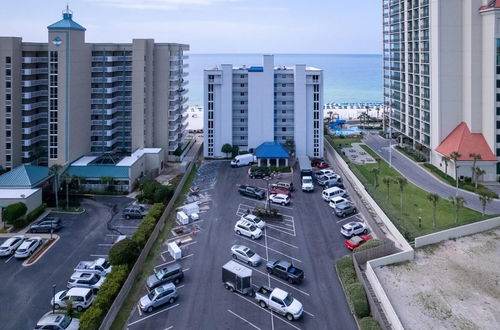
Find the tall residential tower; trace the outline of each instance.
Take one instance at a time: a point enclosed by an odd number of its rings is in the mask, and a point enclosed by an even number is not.
[[[68,8],[63,14],[63,19],[48,27],[48,43],[27,43],[16,37],[0,37],[0,166],[10,169],[22,164],[47,165],[57,164],[65,165],[85,154],[100,155],[110,153],[131,153],[137,149],[147,147],[159,147],[169,152],[175,151],[182,143],[186,126],[187,77],[184,51],[188,50],[188,45],[157,43],[152,39],[135,39],[129,44],[113,43],[98,44],[85,42],[85,28],[74,21]]]
[[[454,177],[454,166],[446,166],[450,153],[456,150],[460,155],[458,176],[471,177],[472,155],[480,155],[479,167],[486,171],[483,180],[496,180],[500,170],[497,166],[500,152],[500,1],[482,0],[383,0],[384,28],[384,97],[385,105],[391,115],[392,129],[403,134],[407,142],[427,152],[432,164]]]

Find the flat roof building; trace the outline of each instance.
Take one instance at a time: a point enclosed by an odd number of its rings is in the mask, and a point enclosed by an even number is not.
[[[224,144],[238,146],[239,150],[252,152],[262,143],[275,141],[286,145],[298,156],[323,157],[323,70],[300,64],[289,67],[274,65],[274,56],[264,54],[262,66],[246,66],[234,67],[229,63],[204,71],[204,157],[218,158],[227,156],[221,149]]]

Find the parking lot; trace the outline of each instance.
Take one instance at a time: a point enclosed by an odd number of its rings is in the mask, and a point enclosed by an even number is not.
[[[183,281],[177,286],[179,297],[173,304],[162,306],[150,313],[144,313],[136,306],[129,317],[128,324],[129,329],[350,329],[357,328],[334,269],[334,262],[345,254],[350,253],[344,245],[345,240],[339,231],[342,224],[351,221],[364,221],[367,216],[362,207],[359,214],[340,219],[333,214],[333,210],[321,197],[321,190],[318,186],[314,193],[303,193],[300,189],[300,176],[297,168],[293,180],[296,189],[288,206],[274,205],[284,217],[279,221],[268,221],[263,237],[257,240],[237,235],[234,231],[234,225],[241,215],[256,207],[264,207],[265,202],[242,196],[236,191],[239,184],[247,184],[266,187],[266,180],[247,178],[248,167],[232,169],[228,162],[212,161],[202,166],[196,179],[201,192],[200,207],[203,211],[193,233],[184,235],[190,239],[181,246],[182,258],[178,261],[185,273]],[[297,321],[289,321],[284,317],[261,307],[252,297],[231,292],[225,289],[221,280],[221,267],[231,259],[230,247],[235,244],[247,245],[264,259],[259,267],[251,267],[253,284],[280,288],[290,293],[304,305],[304,315]],[[271,259],[287,260],[303,270],[306,278],[300,285],[292,284],[267,273],[265,262]],[[158,259],[155,269],[175,262],[167,251],[166,243],[178,238],[172,237],[164,242],[165,250]],[[148,292],[144,286],[143,295]],[[283,175],[282,180],[288,180]]]
[[[62,220],[63,228],[56,233],[60,238],[37,262],[30,266],[22,266],[24,260],[18,260],[12,257],[0,259],[0,277],[2,281],[0,288],[0,329],[32,329],[42,315],[51,309],[50,303],[53,292],[52,285],[56,284],[56,292],[66,289],[66,285],[75,267],[79,261],[94,260],[99,257],[106,257],[114,239],[121,234],[129,235],[133,233],[140,220],[126,220],[121,218],[121,210],[133,200],[126,197],[96,197],[89,199],[83,199],[82,204],[86,211],[81,214],[70,214],[64,213],[50,214],[58,217]],[[0,239],[0,245],[6,239]],[[35,236],[38,234],[29,234]]]

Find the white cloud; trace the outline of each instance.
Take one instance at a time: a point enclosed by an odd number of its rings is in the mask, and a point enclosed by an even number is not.
[[[132,9],[143,9],[150,10],[148,9],[161,10],[174,10],[180,8],[181,6],[198,5],[204,6],[227,2],[236,2],[241,0],[85,0],[91,2],[95,2],[103,6],[107,6],[119,8]]]

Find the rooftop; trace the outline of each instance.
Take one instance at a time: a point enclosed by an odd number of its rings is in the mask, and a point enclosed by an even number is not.
[[[258,159],[288,159],[289,155],[287,151],[283,145],[278,142],[274,141],[272,142],[265,142],[258,146],[255,151],[255,154]]]
[[[22,165],[9,171],[0,176],[0,188],[33,188],[39,185],[52,176],[50,172],[49,168],[40,166],[28,165]]]
[[[479,11],[483,11],[500,8],[500,0],[490,0],[487,5],[484,5],[479,8]]]
[[[30,196],[40,190],[41,189],[0,189],[0,199],[15,199],[26,198]]]
[[[72,20],[72,15],[73,15],[72,11],[69,10],[69,6],[68,5],[66,9],[63,13],[63,19],[55,23],[48,26],[48,30],[61,30],[59,29],[68,30],[72,30],[85,31],[86,29],[82,26]]]
[[[159,148],[141,148],[143,149],[138,149],[131,154],[133,155],[125,157],[115,165],[119,166],[130,166],[141,157],[145,154],[155,154],[159,153],[163,149]]]
[[[497,157],[493,153],[486,141],[482,133],[472,133],[465,122],[461,122],[441,143],[436,149],[437,152],[445,156],[449,157],[452,152],[457,152],[462,156],[457,160],[462,161],[474,161],[469,155],[473,153],[481,155],[481,161],[497,161]]]

